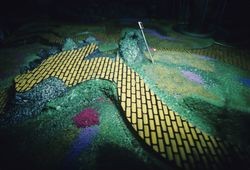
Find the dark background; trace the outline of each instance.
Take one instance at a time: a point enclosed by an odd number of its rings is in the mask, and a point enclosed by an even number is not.
[[[179,20],[194,21],[191,16],[194,10],[204,11],[202,7],[191,8],[192,4],[198,1],[201,2],[207,0],[7,0],[1,1],[0,10],[0,30],[13,30],[19,25],[28,20],[36,20],[45,17],[52,19],[73,22],[95,22],[98,20],[125,18],[157,18],[169,20],[169,19],[178,21]],[[221,26],[221,27],[240,32],[242,30],[245,32],[250,29],[250,0],[228,0],[224,9],[219,4],[225,0],[208,0],[208,7],[206,13],[205,21],[209,24],[216,24]],[[188,10],[184,12],[182,5],[186,2]]]

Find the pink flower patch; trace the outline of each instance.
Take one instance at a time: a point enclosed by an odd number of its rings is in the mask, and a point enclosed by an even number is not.
[[[81,112],[75,116],[73,118],[74,123],[75,123],[78,128],[82,128],[89,127],[94,125],[98,125],[99,123],[99,119],[97,111],[91,108],[86,108],[88,109],[85,109]]]
[[[189,80],[199,84],[204,84],[204,82],[201,76],[197,74],[190,71],[182,70],[181,73],[182,71],[183,76],[187,78]]]

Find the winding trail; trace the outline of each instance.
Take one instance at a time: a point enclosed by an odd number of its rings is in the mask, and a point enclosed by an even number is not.
[[[42,81],[50,77],[56,77],[60,79],[69,87],[88,80],[95,79],[106,79],[112,81],[117,85],[119,101],[127,121],[131,125],[133,130],[142,141],[161,159],[177,168],[184,169],[201,169],[205,170],[216,169],[230,169],[236,162],[239,166],[244,163],[248,164],[250,159],[248,154],[242,149],[228,142],[212,136],[207,135],[185,120],[177,113],[172,110],[155,95],[144,82],[139,75],[127,66],[119,56],[114,60],[104,57],[95,58],[90,60],[84,58],[98,48],[95,44],[91,44],[83,48],[70,51],[65,51],[50,57],[44,61],[35,69],[25,74],[20,75],[15,78],[15,87],[17,92],[24,92],[29,90]]]

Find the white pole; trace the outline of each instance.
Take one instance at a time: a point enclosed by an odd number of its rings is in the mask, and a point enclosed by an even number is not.
[[[146,47],[150,55],[152,63],[154,64],[154,61],[151,53],[147,42],[144,34],[143,28],[144,28],[142,24],[143,23],[139,21],[138,24],[140,28],[141,32],[143,36],[144,41],[146,45]]]

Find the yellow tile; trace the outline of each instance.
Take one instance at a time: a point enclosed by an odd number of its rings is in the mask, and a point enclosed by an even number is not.
[[[145,96],[141,96],[141,99],[142,103],[146,103],[146,99]]]
[[[122,92],[125,93],[126,91],[126,86],[124,84],[122,87]]]
[[[149,107],[151,109],[152,108],[151,101],[149,100],[147,100],[148,109]]]
[[[157,104],[159,109],[163,109],[162,106],[161,100],[160,102],[158,99]]]
[[[144,125],[144,131],[145,137],[149,137],[150,132],[149,129],[148,125]]]
[[[165,131],[167,130],[166,126],[165,121],[161,121],[161,126],[164,132]]]
[[[165,147],[163,139],[158,139],[159,147],[160,152],[164,153],[165,151]]]
[[[143,131],[138,131],[139,136],[143,139],[144,139],[144,135]]]
[[[135,114],[136,110],[136,104],[134,103],[132,103],[132,112],[134,112]]]
[[[136,75],[136,82],[140,82],[140,79],[138,75]]]
[[[175,120],[175,116],[173,111],[171,109],[169,112],[171,120]]]
[[[30,83],[30,87],[32,87],[36,84],[36,80],[34,80]]]
[[[150,130],[155,130],[155,125],[154,120],[149,120]]]
[[[148,124],[148,119],[147,114],[143,114],[143,120],[144,124]]]
[[[159,116],[158,115],[154,115],[155,124],[159,126],[160,124]]]
[[[173,129],[170,127],[168,127],[168,131],[170,138],[174,138],[174,136]]]
[[[206,143],[202,135],[201,134],[197,136],[199,136],[199,139],[201,143],[202,147],[206,147]]]
[[[125,102],[121,102],[121,107],[122,105],[123,110],[125,110],[126,106]]]
[[[162,138],[163,136],[162,135],[162,131],[160,126],[157,126],[156,130],[158,138]]]
[[[204,154],[204,152],[201,145],[199,141],[196,141],[196,145],[200,154]]]
[[[132,97],[131,96],[130,90],[127,90],[126,96],[128,97]]]
[[[191,146],[194,146],[194,142],[191,134],[187,134],[187,137],[189,142]]]
[[[213,144],[217,149],[218,145],[218,144],[214,137],[210,137],[211,140]]]
[[[185,120],[183,123],[185,132],[188,133],[190,132],[190,130],[187,122]]]
[[[150,138],[145,138],[145,142],[150,146],[151,146]]]
[[[131,99],[129,98],[127,98],[126,103],[129,108],[131,105]]]
[[[172,149],[174,153],[178,153],[177,145],[175,140],[174,139],[170,139],[170,144],[171,142]]]
[[[149,100],[151,100],[151,97],[149,92],[146,92],[146,98]]]
[[[153,113],[151,109],[148,109],[148,111],[149,119],[153,119],[154,117],[153,118]]]
[[[172,125],[174,132],[179,132],[179,131],[176,121],[172,121]]]
[[[157,144],[157,139],[156,132],[155,131],[151,131],[151,136],[152,144]]]
[[[197,140],[198,140],[198,138],[196,132],[194,128],[191,128],[191,132],[194,139]]]
[[[142,118],[142,111],[139,107],[137,110],[137,116],[138,118]]]
[[[164,114],[167,115],[169,114],[169,110],[168,110],[167,106],[163,105]]]
[[[136,91],[140,91],[140,84],[138,82],[136,85]]]
[[[141,100],[137,99],[136,101],[137,103],[137,107],[140,108],[141,108]]]
[[[156,105],[156,100],[155,96],[151,96],[151,100],[153,105]]]
[[[167,156],[170,161],[171,161],[175,158],[173,158],[172,148],[169,146],[166,147],[167,152]]]
[[[127,107],[126,110],[126,117],[131,117],[131,111],[130,107]]]
[[[171,121],[169,116],[165,116],[165,119],[167,126],[171,126]]]
[[[153,110],[154,114],[158,114],[158,110],[156,105],[153,105]]]
[[[142,109],[143,113],[145,113],[146,115],[147,111],[147,105],[146,104],[142,104]]]
[[[143,120],[141,119],[137,119],[138,121],[138,129],[141,130],[143,129]]]
[[[179,133],[174,134],[176,135],[176,140],[178,145],[182,145],[182,141],[181,137]]]
[[[163,110],[159,110],[159,115],[161,120],[164,120],[164,115]]]
[[[156,150],[154,151],[159,152],[159,149],[157,145],[153,145],[153,150]]]
[[[185,140],[183,141],[186,152],[186,153],[190,154],[191,152],[191,151],[188,141]]]
[[[133,88],[135,91],[136,87],[135,89],[136,83],[136,82],[133,78],[131,81],[132,90]]]
[[[135,124],[137,119],[136,117],[136,113],[132,113],[132,123]]]
[[[186,135],[183,128],[179,128],[181,136],[182,139],[186,139]]]
[[[132,102],[136,103],[134,102],[136,102],[136,97],[133,93],[132,96]]]
[[[179,127],[182,127],[182,121],[180,117],[181,116],[176,116],[177,124]]]
[[[185,161],[187,160],[186,154],[184,148],[183,147],[179,147],[180,155],[182,160]]]
[[[127,118],[127,119],[131,124],[131,118]]]
[[[136,94],[137,99],[140,99],[141,97],[140,93],[137,91]]]
[[[127,85],[126,83],[127,89],[128,90],[130,90],[131,89],[130,82],[129,83],[127,79]],[[130,93],[132,91],[127,92]]]

